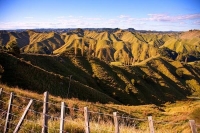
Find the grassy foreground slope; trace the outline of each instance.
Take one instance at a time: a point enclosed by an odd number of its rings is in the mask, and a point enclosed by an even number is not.
[[[66,117],[67,121],[65,123],[65,131],[76,133],[84,133],[84,124],[82,112],[83,107],[88,107],[91,112],[90,115],[91,119],[90,120],[91,132],[105,132],[114,131],[114,127],[111,121],[113,121],[108,116],[117,111],[120,119],[121,117],[128,118],[135,118],[133,120],[121,119],[120,126],[120,131],[124,133],[136,132],[141,133],[147,133],[149,132],[147,120],[147,116],[153,116],[154,123],[154,127],[156,132],[161,132],[172,133],[177,132],[186,133],[191,132],[188,120],[194,119],[198,126],[200,123],[199,111],[200,109],[200,99],[196,98],[189,98],[183,101],[177,101],[174,103],[167,103],[157,106],[153,104],[145,105],[133,106],[129,106],[113,104],[109,104],[93,103],[79,100],[75,99],[65,99],[57,97],[50,95],[49,100],[49,110],[48,115],[56,117],[60,117],[60,102],[63,101],[66,103],[67,110]],[[9,92],[14,92],[14,97],[13,104],[16,106],[13,106],[12,111],[16,116],[11,120],[13,124],[17,124],[23,112],[21,109],[25,108],[30,100],[25,98],[36,99],[40,101],[34,101],[31,109],[37,112],[41,112],[38,114],[29,112],[28,115],[22,125],[20,132],[27,132],[27,130],[37,132],[41,132],[42,127],[41,124],[41,118],[40,113],[42,114],[42,105],[41,101],[43,100],[43,95],[29,91],[26,91],[21,88],[15,87],[9,87],[1,83],[0,86],[3,90],[0,99],[6,103],[0,103],[1,109],[5,110],[7,109],[7,102],[9,98]],[[59,119],[55,120],[49,119],[49,133],[57,132],[57,129],[59,129]],[[102,114],[100,118],[101,123],[97,122],[97,118],[99,121],[99,117],[98,113],[92,113],[95,112],[101,112]],[[10,130],[15,128],[14,127],[10,127]],[[0,128],[3,132],[3,127]],[[75,107],[77,111],[73,110]],[[16,107],[20,105],[20,108]],[[98,128],[103,129],[102,131]]]
[[[21,54],[20,57],[16,57],[7,53],[1,52],[0,55],[0,64],[4,67],[4,72],[2,76],[2,82],[14,86],[18,86],[25,89],[34,91],[42,94],[45,91],[49,91],[53,95],[60,96],[64,98],[68,97],[72,97],[95,102],[107,103],[110,102],[134,105],[132,104],[147,104],[151,103],[158,104],[164,103],[169,101],[173,102],[177,100],[184,99],[189,95],[199,95],[200,91],[200,68],[186,64],[187,65],[182,64],[178,61],[175,61],[162,57],[153,58],[142,65],[120,67],[112,66],[96,58],[75,57],[65,56],[32,55],[28,54]],[[72,75],[72,79],[70,83],[70,88],[68,91],[69,85],[69,75]]]

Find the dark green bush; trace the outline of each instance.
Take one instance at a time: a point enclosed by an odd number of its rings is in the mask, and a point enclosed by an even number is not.
[[[7,47],[8,51],[13,54],[15,55],[19,55],[20,53],[20,49],[17,44],[17,42],[13,41],[11,42],[7,45]]]
[[[183,76],[183,70],[179,68],[176,69],[176,74],[180,77],[182,78]]]

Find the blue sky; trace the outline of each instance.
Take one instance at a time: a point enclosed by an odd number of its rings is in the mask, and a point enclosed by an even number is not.
[[[192,29],[200,29],[200,0],[0,0],[0,30],[9,29],[23,29],[46,28],[119,28],[123,29],[128,28],[134,28],[138,30],[148,30],[167,31],[171,30],[176,31],[186,31]]]

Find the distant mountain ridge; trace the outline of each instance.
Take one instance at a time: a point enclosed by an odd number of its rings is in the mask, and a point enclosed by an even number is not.
[[[163,48],[167,48],[176,54],[178,58],[173,57],[173,58],[184,61],[185,56],[190,57],[194,57],[193,60],[197,60],[200,59],[200,31],[196,30],[185,32],[175,32],[170,33],[160,32],[153,32],[147,31],[147,33],[142,33],[134,30],[134,29],[123,30],[117,29],[105,29],[100,31],[94,30],[86,30],[80,29],[72,30],[68,32],[61,33],[49,32],[37,32],[32,30],[20,32],[0,32],[0,45],[5,46],[12,41],[16,41],[20,48],[23,53],[51,54],[63,54],[70,51],[75,55],[78,54],[78,56],[90,56],[97,57],[102,60],[110,62],[116,62],[127,63],[131,64],[135,62],[139,62],[159,54],[164,54],[169,51],[162,50]],[[159,52],[162,51],[162,53]]]

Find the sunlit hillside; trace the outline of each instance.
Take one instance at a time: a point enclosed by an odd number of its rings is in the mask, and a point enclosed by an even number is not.
[[[131,32],[127,30],[114,30],[96,31],[78,29],[76,30],[64,33],[46,32],[36,32],[32,30],[25,31],[21,32],[0,32],[0,45],[8,47],[12,41],[16,41],[20,48],[21,52],[26,53],[51,54],[58,54],[69,53],[72,55],[81,56],[96,57],[102,60],[110,62],[120,62],[123,64],[133,64],[161,54],[170,58],[173,58],[174,60],[185,61],[185,57],[189,61],[194,61],[200,58],[200,30],[191,30],[187,32],[174,32],[170,33],[166,32],[149,32],[143,33],[135,31]],[[167,47],[170,50],[166,50]]]

